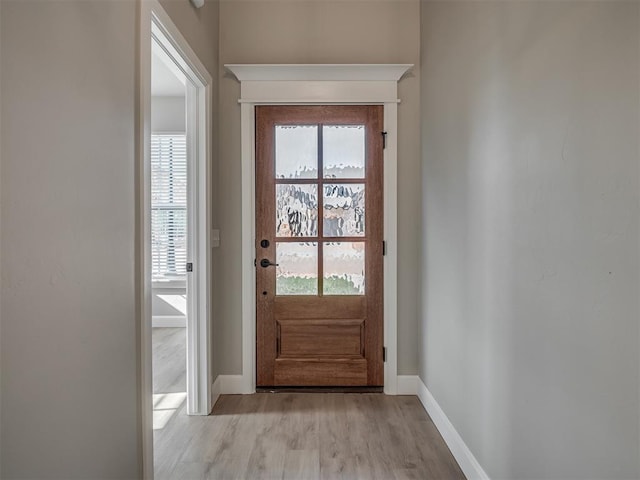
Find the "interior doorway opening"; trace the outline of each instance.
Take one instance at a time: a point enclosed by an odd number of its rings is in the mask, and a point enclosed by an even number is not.
[[[188,160],[186,140],[186,110],[187,78],[155,38],[152,42],[151,71],[151,155],[150,161],[151,181],[151,240],[153,380],[153,430],[162,430],[174,415],[184,414],[184,405],[187,399],[186,370],[187,366],[186,349],[188,304],[187,277],[187,246],[191,233],[188,228]]]
[[[161,448],[154,456],[154,441],[167,425],[184,415],[208,415],[212,408],[210,288],[211,184],[212,78],[159,3],[154,0],[141,3],[140,53],[139,188],[140,275],[142,408],[144,413],[143,438],[144,478],[153,478],[154,457],[162,458]]]

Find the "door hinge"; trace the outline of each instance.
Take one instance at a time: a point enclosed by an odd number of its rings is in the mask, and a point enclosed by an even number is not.
[[[383,362],[386,362],[387,356],[387,351],[386,347],[383,347]]]
[[[386,149],[386,143],[387,133],[386,131],[382,131],[381,133],[383,141],[383,149]]]
[[[257,259],[254,258],[254,267],[258,266],[257,265]]]
[[[383,243],[382,248],[383,256],[386,256],[387,252],[387,242],[385,241],[381,242]]]
[[[186,265],[186,272],[192,272],[193,270],[193,264],[192,262],[188,262]]]

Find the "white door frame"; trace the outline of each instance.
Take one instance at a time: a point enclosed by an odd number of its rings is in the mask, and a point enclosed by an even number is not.
[[[397,103],[397,82],[414,65],[224,65],[241,83],[241,103],[242,244],[242,375],[239,387],[234,393],[254,393],[256,388],[255,364],[256,360],[256,347],[255,250],[255,105],[376,104],[384,106],[384,128],[387,133],[384,154],[384,237],[387,244],[387,252],[384,258],[384,344],[388,350],[384,369],[384,393],[394,395],[398,392],[397,358]]]
[[[191,415],[208,415],[211,410],[211,337],[210,294],[211,264],[210,260],[211,204],[211,187],[212,77],[157,0],[140,0],[139,72],[139,104],[137,132],[138,141],[137,184],[138,199],[137,226],[138,297],[140,325],[140,358],[142,426],[143,478],[153,478],[153,447],[152,326],[151,303],[152,284],[151,277],[151,186],[150,163],[151,107],[151,57],[152,39],[158,42],[187,79],[186,104],[188,175],[189,192],[188,200],[189,231],[188,262],[193,262],[193,270],[187,281],[188,296],[187,335],[187,413]]]

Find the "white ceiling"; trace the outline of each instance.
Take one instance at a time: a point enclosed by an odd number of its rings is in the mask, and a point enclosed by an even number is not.
[[[151,90],[152,96],[170,96],[174,97],[181,96],[185,96],[185,90],[186,78],[164,51],[153,42],[152,47],[152,59]]]

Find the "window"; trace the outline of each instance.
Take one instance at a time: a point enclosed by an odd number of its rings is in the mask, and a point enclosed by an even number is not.
[[[183,279],[186,272],[187,250],[187,183],[186,138],[184,134],[151,134],[151,180],[152,184],[151,217],[152,255],[152,280],[157,281],[176,279]]]

